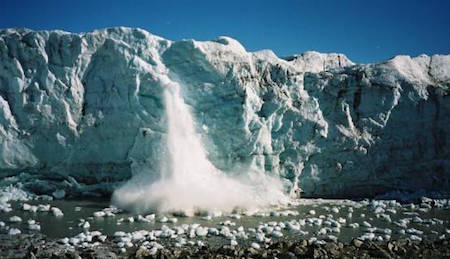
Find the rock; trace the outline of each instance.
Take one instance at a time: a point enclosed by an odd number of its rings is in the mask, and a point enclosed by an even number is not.
[[[364,242],[358,239],[354,239],[353,238],[352,243],[355,247],[360,248],[364,243]]]

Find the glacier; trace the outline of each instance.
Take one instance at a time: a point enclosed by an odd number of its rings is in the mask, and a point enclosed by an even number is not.
[[[450,83],[450,55],[397,56],[387,61],[374,64],[355,64],[342,54],[325,54],[312,51],[280,59],[270,50],[249,52],[237,41],[228,37],[203,42],[192,40],[170,41],[140,29],[117,27],[79,34],[60,31],[34,31],[26,29],[0,29],[0,178],[20,176],[26,188],[37,193],[50,193],[64,188],[68,193],[100,195],[109,194],[129,180],[144,175],[149,178],[158,177],[167,150],[168,120],[166,115],[164,75],[181,86],[180,93],[195,122],[193,126],[203,144],[208,161],[217,169],[235,178],[246,172],[260,172],[280,179],[286,191],[295,196],[301,193],[305,197],[370,197],[392,191],[413,192],[420,190],[430,192],[448,192],[450,185],[449,123],[450,117],[449,89]]]

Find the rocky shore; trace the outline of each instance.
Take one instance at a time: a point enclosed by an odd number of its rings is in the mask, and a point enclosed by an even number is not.
[[[0,235],[0,258],[450,258],[450,247],[448,238],[444,240],[415,242],[408,239],[403,239],[386,242],[362,241],[354,238],[350,243],[334,242],[316,243],[312,244],[305,240],[282,240],[272,243],[266,248],[260,248],[249,246],[226,246],[215,248],[207,245],[200,247],[166,247],[162,249],[152,251],[143,246],[130,249],[125,253],[121,253],[113,244],[111,239],[94,248],[85,248],[79,247],[72,250],[68,249],[59,243],[40,234],[27,235],[23,234],[12,238],[7,235]]]

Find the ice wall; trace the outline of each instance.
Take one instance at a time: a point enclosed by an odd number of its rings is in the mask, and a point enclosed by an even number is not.
[[[308,196],[346,197],[371,196],[393,190],[414,191],[420,189],[431,191],[444,191],[450,188],[449,136],[448,129],[450,118],[448,94],[450,83],[450,56],[437,55],[416,57],[400,56],[379,64],[356,65],[341,54],[325,54],[310,52],[281,59],[268,50],[248,53],[237,41],[227,37],[205,42],[186,40],[174,42],[155,36],[143,30],[126,28],[113,28],[82,34],[75,34],[59,31],[1,30],[0,38],[0,178],[27,172],[27,187],[40,192],[48,192],[61,187],[74,192],[110,192],[118,183],[130,179],[133,174],[144,172],[150,176],[159,172],[168,127],[164,105],[164,85],[159,78],[165,72],[182,85],[181,93],[196,122],[195,127],[205,145],[208,158],[215,167],[231,175],[249,171],[261,171],[285,179],[285,185],[294,193],[302,191]]]

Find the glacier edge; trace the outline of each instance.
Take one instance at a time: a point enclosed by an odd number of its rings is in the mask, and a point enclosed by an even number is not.
[[[306,197],[367,197],[394,190],[407,191],[444,191],[450,188],[449,117],[450,55],[397,56],[379,64],[355,64],[343,55],[309,52],[282,59],[268,50],[248,53],[238,41],[227,37],[205,42],[185,40],[175,42],[155,36],[144,30],[119,27],[78,34],[59,31],[39,31],[8,29],[0,31],[0,177],[25,173],[34,180],[25,184],[29,189],[40,192],[51,192],[60,187],[81,192],[108,192],[137,172],[147,170],[150,174],[157,171],[166,133],[162,88],[157,79],[160,72],[154,60],[161,60],[184,86],[182,93],[196,120],[211,162],[218,168],[231,174],[248,170],[259,170],[284,178],[287,186],[294,192],[302,191]]]

